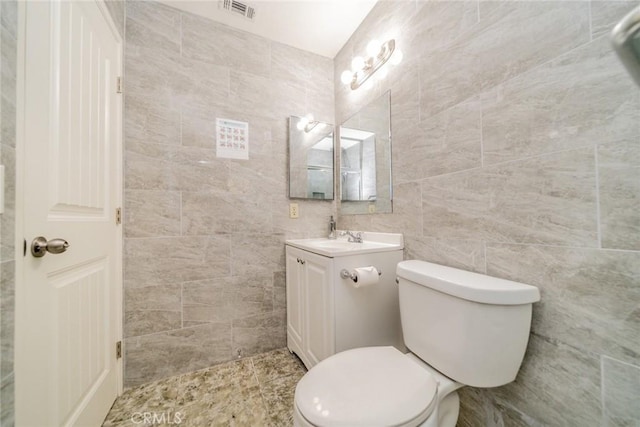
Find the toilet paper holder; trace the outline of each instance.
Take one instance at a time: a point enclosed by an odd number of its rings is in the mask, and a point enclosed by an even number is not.
[[[343,279],[350,279],[356,282],[357,276],[354,272],[350,272],[350,271],[346,269],[342,269],[340,272],[340,277]],[[377,272],[378,270],[378,275],[381,276],[382,272],[380,269],[376,268]]]

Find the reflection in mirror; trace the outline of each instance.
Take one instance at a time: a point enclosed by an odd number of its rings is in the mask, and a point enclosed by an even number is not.
[[[365,107],[340,126],[340,191],[341,197],[340,214],[392,213],[391,158],[390,107],[390,91]]]
[[[316,121],[309,122],[306,118],[291,116],[289,120],[289,198],[296,198],[333,200],[334,196],[334,125]]]

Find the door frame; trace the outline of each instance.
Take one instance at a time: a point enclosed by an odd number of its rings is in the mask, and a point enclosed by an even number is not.
[[[23,348],[17,344],[21,341],[18,326],[24,323],[26,314],[23,309],[25,304],[23,292],[25,284],[24,276],[25,258],[28,254],[29,243],[25,241],[24,219],[25,211],[24,177],[27,173],[25,153],[24,149],[26,124],[25,119],[25,82],[26,66],[25,62],[26,36],[26,2],[17,1],[18,12],[16,94],[16,185],[15,218],[15,304],[14,364],[19,367]],[[115,291],[116,341],[123,341],[123,222],[116,228],[115,271]],[[122,208],[123,202],[123,147],[124,93],[113,98],[116,102],[118,120],[115,133],[116,161],[114,182],[116,193],[114,205]],[[118,74],[122,79],[124,72],[124,41],[106,5],[104,0],[92,0],[96,3],[118,43]],[[116,362],[117,391],[120,396],[123,390],[123,371],[124,349],[122,355]],[[20,371],[14,367],[15,377],[14,400],[20,398]]]

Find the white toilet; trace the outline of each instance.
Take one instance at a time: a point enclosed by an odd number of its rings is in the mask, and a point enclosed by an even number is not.
[[[532,304],[540,299],[538,288],[532,286],[421,261],[412,260],[400,262],[397,267],[401,319],[405,343],[411,353],[404,354],[393,347],[366,347],[341,352],[321,361],[300,380],[295,391],[294,426],[368,426],[411,426],[454,427],[458,418],[459,400],[456,390],[466,385],[477,387],[497,387],[514,380],[522,362],[528,341],[531,320]]]

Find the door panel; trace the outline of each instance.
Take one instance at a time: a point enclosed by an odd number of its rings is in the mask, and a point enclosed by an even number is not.
[[[300,273],[301,267],[297,260],[301,257],[301,251],[287,246],[286,249],[286,288],[287,298],[287,326],[288,338],[292,339],[294,345],[288,344],[290,349],[295,346],[298,349],[302,350],[303,322],[303,312],[302,314],[303,305],[302,294],[303,290],[302,277]]]
[[[311,366],[313,366],[333,353],[334,342],[333,331],[334,318],[333,313],[331,276],[332,272],[331,265],[331,259],[305,252],[304,257],[305,290],[304,294],[305,306],[305,334],[303,340],[304,350],[310,360]]]
[[[121,95],[116,94],[116,78],[121,72],[122,43],[102,1],[42,1],[23,3],[24,23],[24,70],[23,95],[19,100],[23,137],[18,139],[23,145],[21,197],[18,201],[23,210],[23,235],[28,244],[38,235],[49,239],[62,238],[71,244],[66,252],[35,257],[28,250],[21,264],[21,275],[16,290],[16,421],[18,425],[100,425],[121,387],[121,361],[116,359],[115,344],[121,337],[121,229],[115,222],[115,209],[121,204]]]

